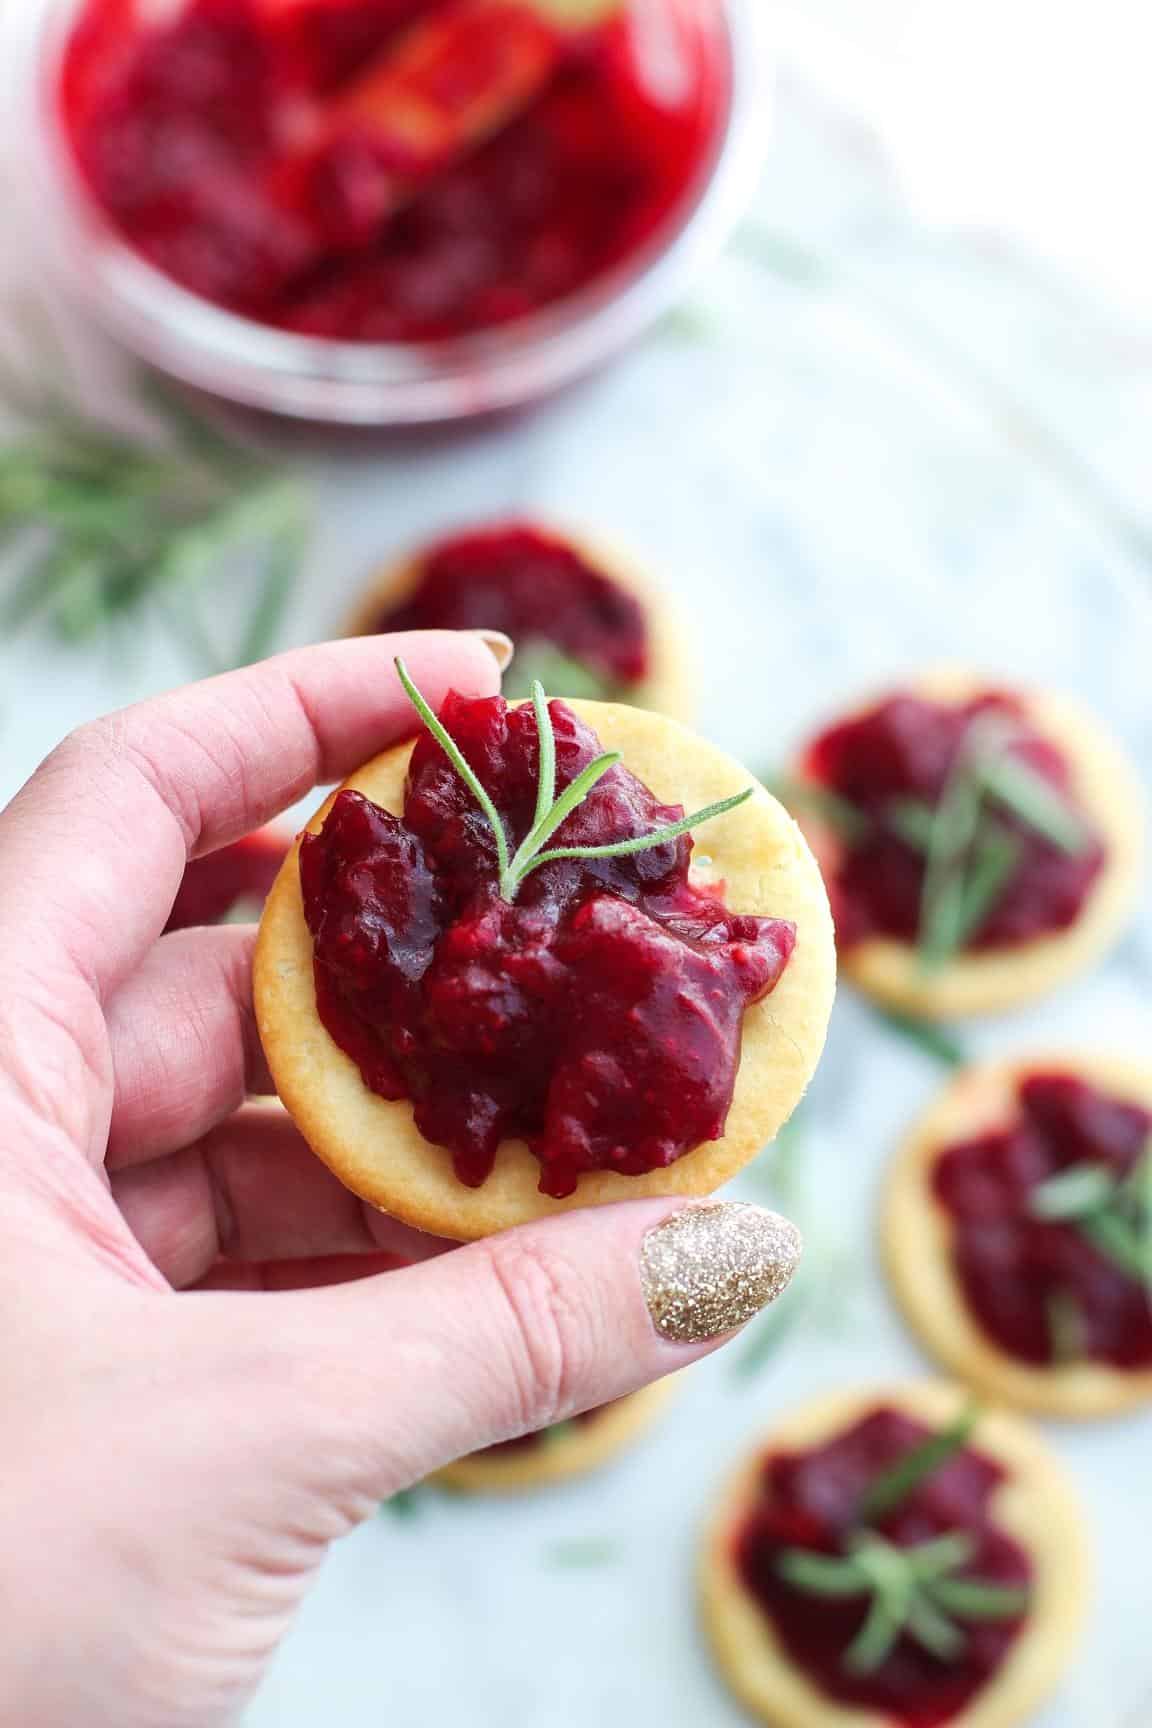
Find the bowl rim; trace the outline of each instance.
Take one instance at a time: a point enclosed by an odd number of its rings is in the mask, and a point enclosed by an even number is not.
[[[55,90],[61,52],[79,0],[23,0],[7,18],[16,28],[14,64],[34,144],[32,175],[39,201],[37,226],[53,252],[59,273],[121,344],[164,373],[241,405],[306,419],[349,425],[409,425],[457,419],[511,407],[551,393],[606,360],[650,325],[676,298],[699,265],[721,249],[754,193],[765,149],[771,108],[768,64],[756,0],[713,0],[726,40],[728,102],[709,153],[681,204],[643,249],[567,298],[495,330],[430,344],[360,343],[306,336],[260,324],[204,300],[148,263],[126,243],[86,189],[55,116]]]

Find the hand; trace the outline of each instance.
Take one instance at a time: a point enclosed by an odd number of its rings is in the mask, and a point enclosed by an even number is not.
[[[399,650],[434,703],[452,686],[478,696],[498,689],[498,663],[479,637],[430,633],[317,647],[144,704],[77,731],[48,759],[0,817],[0,1381],[0,1467],[5,1511],[0,1544],[0,1722],[12,1728],[199,1728],[229,1719],[254,1687],[325,1549],[394,1492],[455,1456],[614,1398],[698,1356],[782,1286],[796,1252],[776,1220],[752,1207],[694,1207],[656,1200],[570,1214],[450,1253],[364,1207],[312,1156],[278,1105],[246,1101],[269,1089],[249,999],[253,930],[229,926],[160,936],[187,860],[231,841],[412,730],[413,715],[390,669]]]

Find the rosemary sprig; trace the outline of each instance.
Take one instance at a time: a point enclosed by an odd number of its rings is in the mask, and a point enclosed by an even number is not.
[[[1152,1139],[1132,1170],[1124,1177],[1095,1163],[1072,1165],[1038,1185],[1028,1198],[1031,1215],[1046,1221],[1066,1223],[1077,1228],[1103,1256],[1129,1277],[1146,1284],[1152,1297]]]
[[[9,630],[42,623],[62,640],[80,645],[149,607],[174,631],[200,670],[216,670],[257,659],[272,646],[307,545],[310,508],[296,476],[226,437],[150,380],[141,379],[141,393],[165,423],[165,436],[137,433],[77,403],[71,380],[33,386],[24,378],[0,375],[0,404],[14,429],[0,448],[0,535],[18,564],[0,606],[0,620]],[[254,597],[233,647],[215,645],[200,618],[189,618],[190,597],[204,592],[241,552],[255,567]]]
[[[566,846],[545,850],[545,845],[588,796],[596,784],[622,760],[619,752],[604,752],[591,763],[556,797],[555,792],[555,737],[546,695],[538,680],[533,686],[532,699],[538,729],[540,766],[535,814],[531,829],[511,856],[508,837],[496,807],[466,758],[412,680],[401,657],[394,661],[399,680],[421,719],[473,795],[491,827],[496,844],[500,895],[511,904],[526,877],[541,866],[563,859],[594,859],[626,856],[657,847],[741,805],[754,794],[752,787],[645,835],[597,846]]]
[[[911,1449],[870,1483],[860,1501],[858,1513],[861,1522],[872,1522],[882,1519],[898,1508],[924,1480],[933,1474],[952,1456],[964,1447],[972,1434],[978,1415],[976,1406],[969,1404],[945,1427]]]
[[[928,827],[916,803],[903,801],[896,812],[901,833],[925,850],[918,948],[923,970],[937,971],[970,942],[998,900],[1019,859],[1019,843],[988,807],[997,805],[1062,851],[1078,853],[1088,841],[1085,825],[1054,788],[1025,761],[1010,753],[1015,731],[1001,716],[987,713],[971,724]]]
[[[965,1050],[955,1035],[942,1026],[896,1010],[876,1009],[876,1016],[887,1027],[946,1067],[960,1067],[967,1059]]]
[[[956,1532],[907,1547],[896,1546],[872,1531],[862,1530],[850,1539],[846,1556],[830,1556],[804,1549],[784,1549],[777,1559],[777,1570],[786,1581],[805,1594],[834,1599],[867,1598],[868,1608],[860,1629],[842,1657],[845,1668],[856,1673],[872,1673],[883,1663],[903,1635],[945,1662],[956,1657],[964,1646],[966,1635],[958,1620],[989,1620],[1015,1617],[1027,1608],[1027,1590],[959,1573],[972,1557],[973,1543],[965,1533]]]
[[[417,1484],[409,1488],[400,1490],[380,1503],[379,1511],[381,1515],[388,1516],[404,1521],[409,1521],[419,1515],[425,1509],[428,1490],[424,1484]]]
[[[564,699],[614,700],[624,695],[623,691],[585,662],[565,653],[555,645],[539,637],[517,641],[516,657],[503,680],[503,692],[511,700],[530,699],[533,685],[538,682]]]

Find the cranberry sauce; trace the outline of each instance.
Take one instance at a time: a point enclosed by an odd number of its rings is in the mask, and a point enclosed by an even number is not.
[[[1008,694],[992,692],[960,705],[942,705],[911,694],[899,694],[824,732],[808,747],[802,771],[855,807],[864,819],[861,834],[847,842],[829,883],[839,940],[844,947],[876,935],[910,943],[918,938],[925,853],[894,830],[890,811],[904,799],[937,805],[971,725],[984,715],[1003,715],[1014,730],[1009,752],[1049,783],[1083,819],[1072,795],[1068,765],[1058,748],[1031,728],[1020,705]],[[1070,854],[1009,812],[997,807],[996,822],[1011,834],[1019,849],[1017,865],[967,946],[981,949],[1017,944],[1072,926],[1103,863],[1103,847],[1085,824],[1085,846]]]
[[[1094,1165],[1120,1180],[1134,1170],[1152,1141],[1152,1113],[1109,1095],[1073,1075],[1038,1073],[1023,1079],[1018,1088],[1019,1118],[1010,1126],[946,1148],[935,1164],[932,1190],[952,1221],[951,1255],[967,1304],[983,1330],[1005,1351],[1024,1362],[1044,1366],[1074,1354],[1125,1369],[1152,1368],[1152,1308],[1147,1283],[1122,1269],[1074,1219],[1050,1220],[1035,1215],[1030,1202],[1039,1185],[1073,1166]],[[1076,1332],[1072,1342],[1057,1319],[1062,1306]]]
[[[139,254],[192,292],[262,323],[318,336],[365,342],[420,342],[455,337],[506,323],[575,292],[652,241],[687,204],[718,128],[725,81],[704,32],[670,10],[669,24],[690,64],[685,76],[648,87],[640,68],[640,36],[624,13],[587,36],[560,36],[517,0],[482,8],[427,0],[193,0],[149,23],[133,0],[88,0],[70,42],[61,79],[62,117],[80,172],[96,201]],[[389,71],[389,57],[414,26],[440,26],[436,45],[409,77]],[[495,90],[504,125],[484,118]]]
[[[898,1728],[937,1728],[957,1715],[992,1678],[1020,1630],[1023,1618],[968,1621],[956,1616],[965,1637],[955,1656],[945,1661],[903,1634],[877,1669],[861,1674],[845,1666],[844,1656],[866,1618],[867,1598],[819,1596],[802,1590],[780,1575],[781,1552],[798,1548],[833,1556],[842,1554],[858,1528],[859,1505],[869,1484],[927,1437],[929,1430],[894,1409],[881,1406],[822,1446],[798,1453],[779,1452],[766,1457],[761,1480],[762,1494],[736,1535],[736,1560],[743,1583],[770,1620],[791,1661],[826,1695],[840,1704],[885,1713]],[[992,1523],[988,1501],[1004,1476],[999,1466],[967,1446],[951,1455],[875,1528],[891,1543],[904,1548],[956,1531],[970,1537],[973,1551],[959,1575],[1019,1588],[1030,1584],[1031,1566],[1026,1552]]]
[[[472,1187],[484,1182],[503,1138],[524,1138],[541,1164],[540,1191],[558,1197],[573,1193],[581,1172],[606,1168],[630,1175],[667,1166],[689,1149],[723,1134],[739,1061],[744,1010],[775,987],[795,944],[792,923],[728,913],[719,897],[699,891],[687,880],[692,844],[687,835],[626,857],[548,863],[527,876],[513,905],[499,896],[494,835],[468,789],[427,731],[412,754],[401,819],[352,791],[340,792],[319,835],[304,837],[300,857],[305,916],[313,937],[318,1011],[333,1040],[358,1063],[365,1085],[388,1099],[411,1098],[420,1133],[453,1153],[457,1177]],[[531,705],[510,709],[502,697],[472,701],[450,693],[441,717],[500,812],[513,847],[532,826],[538,775],[538,730]],[[609,771],[553,838],[553,845],[597,845],[649,833],[683,814],[659,802],[626,768]],[[600,753],[595,733],[561,702],[551,703],[560,790]]]
[[[639,602],[581,556],[569,543],[529,524],[511,523],[460,534],[438,544],[423,560],[418,586],[403,602],[382,611],[372,626],[377,630],[496,628],[505,631],[530,657],[533,644],[550,644],[600,677],[608,692],[627,689],[643,681],[648,669],[648,637],[645,613]]]
[[[256,918],[289,849],[290,839],[275,829],[263,829],[188,864],[166,926],[166,931],[230,921],[251,908]]]

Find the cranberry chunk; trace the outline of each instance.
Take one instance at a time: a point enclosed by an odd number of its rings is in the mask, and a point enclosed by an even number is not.
[[[666,1166],[694,1146],[723,1135],[738,1070],[744,1011],[775,987],[794,949],[795,929],[785,921],[732,914],[689,881],[691,842],[687,835],[624,858],[556,861],[529,874],[513,903],[500,896],[494,834],[467,787],[430,734],[423,733],[412,752],[401,818],[352,791],[338,793],[320,834],[305,836],[299,852],[305,916],[313,939],[318,1010],[333,1039],[357,1062],[366,1085],[389,1098],[409,1097],[424,1138],[451,1151],[459,1180],[477,1186],[487,1178],[501,1140],[524,1139],[541,1164],[540,1191],[559,1197],[573,1192],[581,1173],[602,1168],[633,1174]],[[496,805],[513,849],[534,820],[539,755],[535,714],[529,704],[513,709],[500,697],[472,701],[450,693],[441,716]],[[617,765],[555,834],[556,845],[597,845],[650,833],[683,813],[660,803],[632,773]],[[602,752],[595,734],[562,702],[551,703],[559,789]]]

